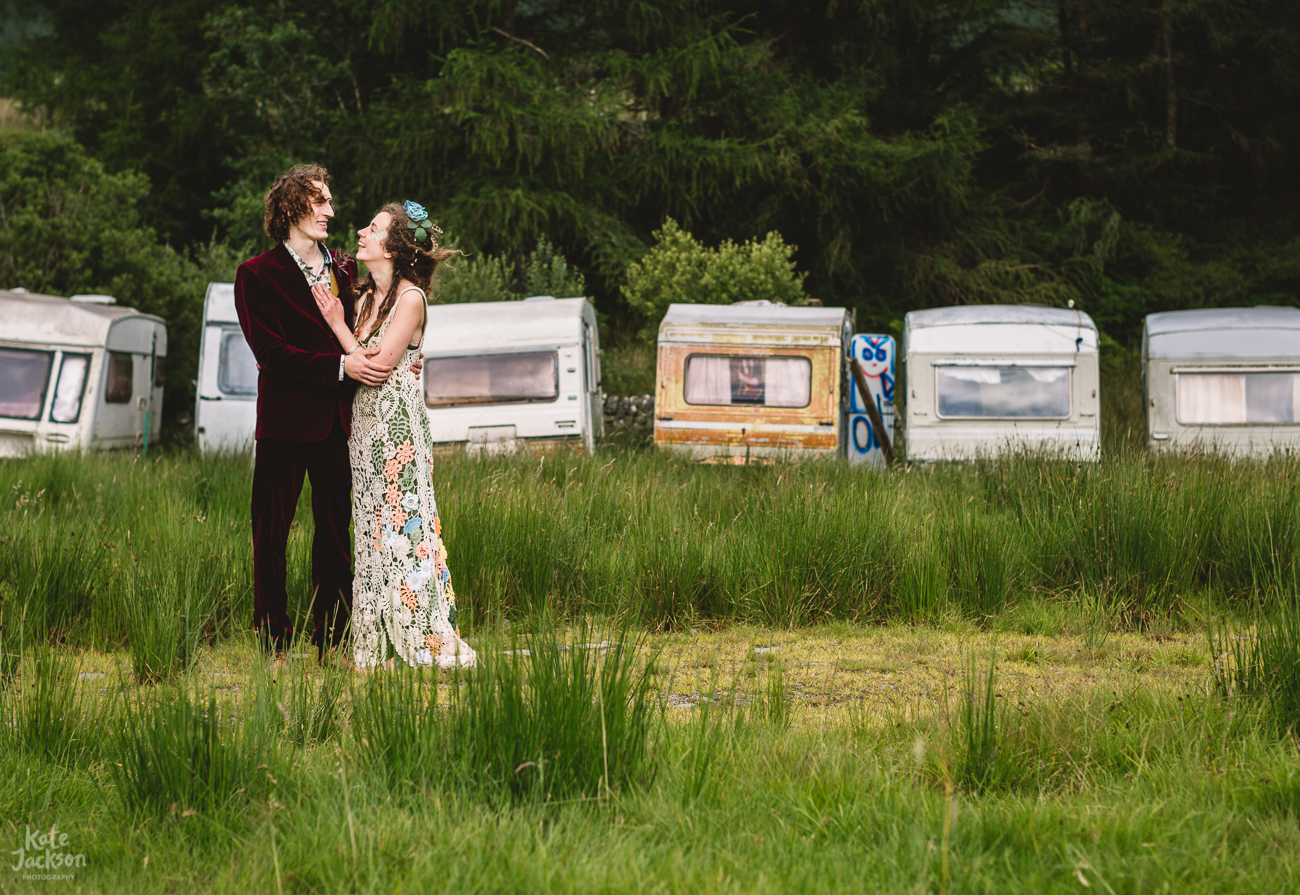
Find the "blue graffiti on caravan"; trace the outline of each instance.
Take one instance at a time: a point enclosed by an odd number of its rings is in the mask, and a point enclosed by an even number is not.
[[[891,336],[858,334],[853,337],[850,344],[850,355],[858,360],[868,381],[868,387],[877,398],[877,405],[880,410],[887,404],[892,408],[894,401],[894,340]],[[866,412],[855,383],[852,393],[850,412]]]
[[[865,375],[870,396],[875,402],[887,431],[891,430],[894,422],[895,344],[893,337],[885,335],[860,334],[854,336],[850,343],[850,356],[858,360]],[[848,426],[851,448],[848,453],[850,462],[883,465],[884,461],[879,439],[870,422],[862,396],[854,382],[851,389]]]

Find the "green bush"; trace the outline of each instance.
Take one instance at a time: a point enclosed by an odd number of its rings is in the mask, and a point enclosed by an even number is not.
[[[761,240],[750,240],[740,245],[725,239],[717,249],[706,247],[669,217],[661,229],[654,232],[655,244],[640,260],[628,266],[626,284],[621,291],[628,304],[645,323],[639,334],[644,341],[654,341],[659,323],[671,303],[729,304],[738,301],[765,300],[801,305],[808,297],[803,285],[806,274],[797,272],[792,257],[796,247],[785,243],[779,233],[770,232]]]
[[[437,303],[453,303],[503,301],[513,300],[520,297],[512,291],[513,267],[505,258],[488,255],[470,255],[451,259],[440,270],[434,292]]]
[[[519,265],[502,256],[468,254],[454,258],[441,268],[435,294],[439,303],[452,303],[514,300],[536,295],[548,295],[559,298],[587,296],[585,279],[547,239],[541,238],[532,252]]]
[[[655,346],[638,340],[626,339],[611,344],[603,344],[601,350],[601,365],[602,387],[606,394],[623,396],[655,394],[656,353]]]
[[[565,257],[546,239],[542,237],[523,265],[522,272],[523,295],[527,296],[548,295],[559,298],[586,296],[587,292],[585,279],[581,272],[570,266]]]
[[[153,232],[141,224],[140,206],[150,190],[146,177],[132,172],[110,173],[71,138],[55,133],[7,133],[0,137],[0,198],[6,213],[0,217],[0,275],[6,288],[24,287],[32,291],[65,294],[70,292],[109,291],[131,300],[137,299],[154,276],[151,270],[160,259],[160,246]]]

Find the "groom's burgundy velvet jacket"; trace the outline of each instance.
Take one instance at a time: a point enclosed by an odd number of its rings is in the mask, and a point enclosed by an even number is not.
[[[355,383],[351,379],[338,380],[342,348],[319,311],[303,273],[282,243],[239,266],[234,285],[235,303],[241,327],[259,366],[256,438],[307,442],[323,440],[331,433],[336,415],[349,436]],[[341,252],[330,252],[348,326],[353,324],[352,288],[356,275],[355,260]]]

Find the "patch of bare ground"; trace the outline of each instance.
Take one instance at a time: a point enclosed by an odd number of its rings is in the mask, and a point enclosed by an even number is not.
[[[926,626],[853,627],[841,624],[832,627],[790,631],[738,626],[719,631],[651,636],[650,649],[659,653],[653,663],[670,708],[689,708],[699,704],[701,694],[718,700],[743,699],[779,673],[790,703],[792,725],[893,726],[903,721],[931,715],[956,701],[963,668],[972,657],[983,667],[992,655],[998,665],[998,696],[1017,702],[1064,699],[1088,691],[1204,692],[1210,683],[1204,634],[1152,637],[1136,633],[1113,633],[1101,647],[1087,645],[1083,636],[1027,636],[1003,633],[953,632]]]
[[[689,718],[687,711],[704,703],[749,702],[755,694],[767,692],[776,675],[788,700],[791,726],[813,728],[846,727],[865,732],[934,719],[957,701],[964,666],[973,658],[983,668],[992,656],[997,662],[999,697],[1019,703],[1046,701],[1059,704],[1086,692],[1208,692],[1212,672],[1204,633],[1151,637],[1136,633],[1112,633],[1101,647],[1087,645],[1083,636],[1022,635],[906,625],[862,626],[840,624],[793,630],[738,625],[715,631],[650,635],[644,641],[645,668],[669,710],[669,720]],[[250,642],[237,640],[201,651],[187,678],[225,703],[240,704],[260,674],[315,677],[321,674],[313,652],[295,651],[278,671],[260,660]],[[88,692],[148,693],[133,682],[125,653],[85,651],[75,661],[79,685]]]

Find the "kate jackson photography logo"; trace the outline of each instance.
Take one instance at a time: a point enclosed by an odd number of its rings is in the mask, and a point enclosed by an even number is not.
[[[73,854],[73,848],[69,842],[69,834],[57,831],[57,825],[52,825],[48,832],[33,829],[27,826],[24,846],[11,852],[17,858],[10,870],[23,874],[24,880],[70,880],[75,878],[75,873],[59,872],[87,866],[85,853]]]

